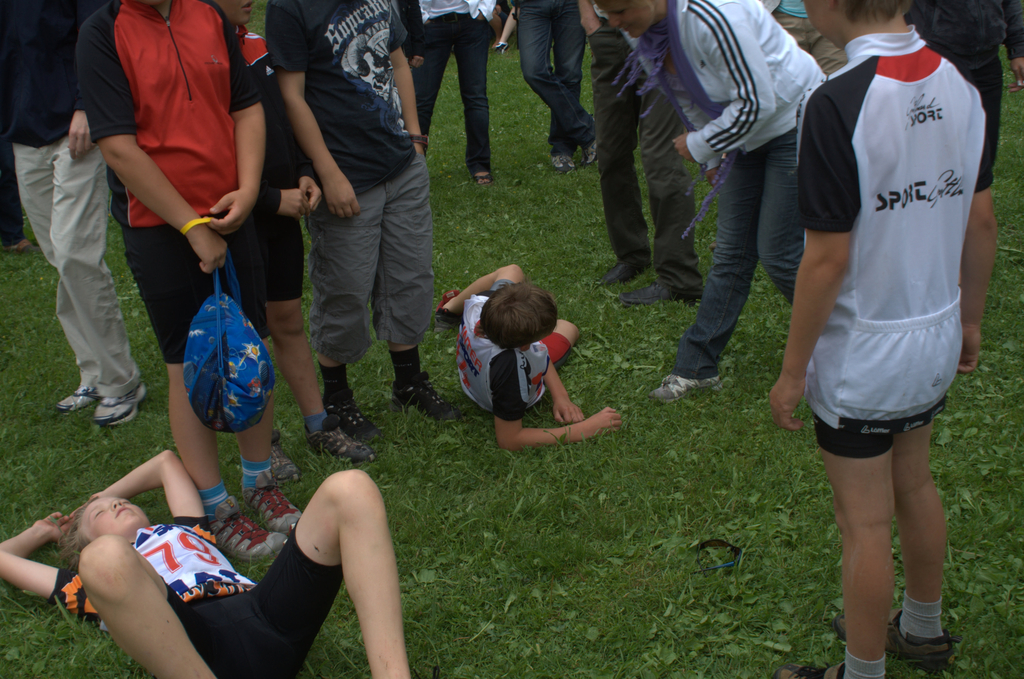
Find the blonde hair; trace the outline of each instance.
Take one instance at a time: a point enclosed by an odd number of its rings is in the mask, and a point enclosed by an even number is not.
[[[867,20],[887,20],[906,13],[910,10],[913,0],[843,0],[844,13],[850,21]]]
[[[71,522],[66,533],[59,542],[60,552],[60,559],[66,563],[71,570],[77,570],[81,551],[91,542],[82,529],[82,522],[87,508],[100,497],[94,497],[73,513]]]
[[[481,310],[480,327],[489,340],[502,349],[517,348],[539,340],[552,333],[557,323],[557,307],[551,293],[529,282],[522,282],[504,286],[492,294]]]

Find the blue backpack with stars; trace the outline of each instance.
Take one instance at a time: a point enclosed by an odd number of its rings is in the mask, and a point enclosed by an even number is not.
[[[269,352],[251,323],[240,308],[241,297],[236,273],[228,250],[224,267],[213,272],[214,294],[205,300],[190,327],[185,352],[184,381],[191,407],[204,425],[216,431],[241,432],[260,422],[273,390],[274,372]],[[221,291],[220,271],[225,273],[230,295]]]

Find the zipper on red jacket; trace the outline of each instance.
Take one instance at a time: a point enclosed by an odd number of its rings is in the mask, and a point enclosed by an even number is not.
[[[180,52],[176,43],[170,23],[169,17],[164,17],[164,20],[167,26],[172,43],[174,46],[176,53],[186,86],[189,100],[191,103],[192,99],[189,80],[180,56]]]

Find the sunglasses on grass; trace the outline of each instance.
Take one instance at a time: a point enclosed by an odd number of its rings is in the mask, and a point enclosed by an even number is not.
[[[698,570],[694,571],[693,574],[702,573],[706,574],[710,571],[734,566],[740,561],[742,553],[742,549],[723,540],[712,539],[700,543],[697,547],[697,560]],[[715,556],[721,557],[720,549],[726,549],[730,551],[732,555],[732,560],[717,565],[713,565],[716,560]]]

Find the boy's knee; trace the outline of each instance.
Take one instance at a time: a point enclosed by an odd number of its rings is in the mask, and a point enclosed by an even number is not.
[[[281,303],[269,302],[267,306],[267,323],[272,335],[289,336],[304,334],[304,320],[301,308],[298,304],[285,306]]]
[[[512,264],[499,268],[496,272],[498,280],[510,280],[515,283],[522,282],[525,278],[525,274],[519,266],[515,264]]]
[[[333,506],[343,515],[350,510],[358,512],[364,512],[378,507],[383,511],[383,501],[379,490],[375,483],[369,475],[362,471],[353,469],[334,473],[323,482],[320,489],[327,494]]]

